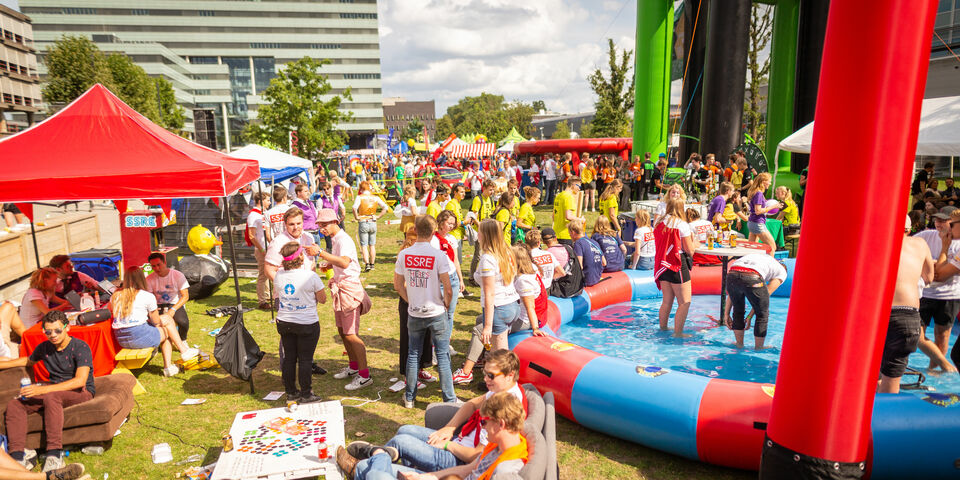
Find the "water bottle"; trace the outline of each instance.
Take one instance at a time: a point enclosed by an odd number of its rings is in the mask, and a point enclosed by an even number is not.
[[[80,308],[81,312],[88,312],[94,310],[95,304],[93,299],[90,294],[85,292],[82,296],[80,302]]]
[[[31,380],[27,377],[22,377],[20,381],[20,385],[21,389],[27,386],[31,385]],[[27,398],[21,395],[19,399],[24,400]]]

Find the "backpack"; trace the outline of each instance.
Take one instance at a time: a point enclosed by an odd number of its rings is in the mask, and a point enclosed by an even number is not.
[[[567,274],[562,277],[554,279],[549,292],[551,296],[562,298],[569,298],[577,296],[582,293],[584,286],[584,279],[581,266],[572,247],[568,245],[563,245],[568,255],[568,261],[564,268]]]

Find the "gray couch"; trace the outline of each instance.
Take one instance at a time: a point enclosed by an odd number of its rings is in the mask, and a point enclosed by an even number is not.
[[[532,451],[527,463],[520,472],[519,478],[526,480],[558,480],[558,473],[556,441],[555,404],[552,392],[548,392],[545,396],[541,396],[534,386],[530,384],[523,384],[528,405],[527,418],[524,424],[524,434]],[[429,405],[425,413],[425,426],[432,429],[438,429],[444,426],[459,409],[459,405],[444,403],[438,403]],[[506,476],[501,475],[492,477],[496,480],[507,480],[518,477],[514,475]]]

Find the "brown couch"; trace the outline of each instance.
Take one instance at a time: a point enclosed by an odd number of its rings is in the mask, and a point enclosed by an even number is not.
[[[134,405],[132,390],[137,380],[130,374],[122,373],[98,377],[94,379],[96,394],[91,401],[64,408],[64,422],[63,445],[75,445],[110,441],[119,427],[128,416]],[[0,412],[5,413],[7,402],[19,394],[20,379],[27,375],[25,369],[19,367],[0,371]],[[27,448],[43,450],[45,444],[42,415],[35,413],[28,416]],[[0,431],[6,434],[5,420],[0,426]]]

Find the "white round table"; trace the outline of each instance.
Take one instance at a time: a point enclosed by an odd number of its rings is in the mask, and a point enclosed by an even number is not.
[[[732,258],[738,258],[750,254],[759,253],[766,254],[764,244],[745,242],[738,242],[738,247],[723,247],[708,249],[705,244],[701,244],[696,248],[695,253],[706,255],[715,255],[720,258],[722,267],[720,297],[720,315],[717,321],[722,324],[724,316],[726,303],[726,278],[728,271],[728,264]],[[744,243],[752,246],[740,246]]]

